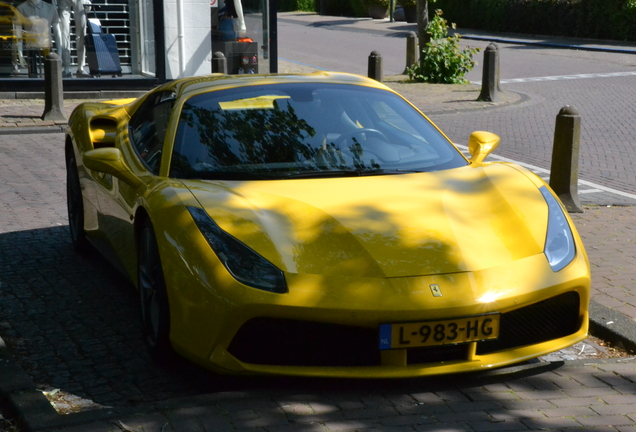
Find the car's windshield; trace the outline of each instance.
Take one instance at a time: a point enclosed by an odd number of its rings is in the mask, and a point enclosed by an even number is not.
[[[210,92],[193,97],[186,101],[181,112],[171,162],[170,177],[182,178],[242,180],[240,179],[278,179],[392,174],[441,170],[467,165],[466,161],[435,127],[400,97],[388,91],[361,86],[337,84],[291,83],[285,84],[250,86]]]

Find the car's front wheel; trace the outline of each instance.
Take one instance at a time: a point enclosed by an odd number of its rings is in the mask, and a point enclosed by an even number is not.
[[[149,220],[141,228],[138,241],[138,284],[140,299],[140,306],[143,329],[150,352],[157,360],[163,360],[172,354],[172,350],[169,338],[170,321],[168,301],[163,270],[161,264],[157,242],[153,226]]]
[[[84,230],[84,211],[81,187],[76,159],[72,149],[68,149],[66,156],[66,166],[67,182],[66,186],[67,198],[67,204],[69,227],[73,248],[79,253],[86,253],[91,249]]]

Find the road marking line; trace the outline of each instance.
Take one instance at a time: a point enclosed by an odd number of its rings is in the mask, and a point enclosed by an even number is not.
[[[587,189],[585,190],[581,190],[577,191],[581,194],[594,193],[600,192],[604,192],[602,190],[598,189]]]
[[[317,66],[311,65],[304,63],[292,60],[279,57],[278,60],[286,61],[300,65],[309,67],[325,71],[327,71],[328,70]]]
[[[636,76],[636,72],[630,71],[628,72],[602,73],[592,74],[582,74],[574,75],[554,76],[538,77],[524,78],[517,78],[500,80],[500,84],[522,83],[531,82],[553,81],[562,80],[584,79],[595,78],[623,77],[630,76]],[[481,85],[482,81],[471,81],[471,84]]]
[[[607,192],[628,198],[636,200],[636,195],[614,189],[600,185],[587,181],[579,179],[578,184],[590,187],[599,191]],[[540,173],[549,174],[550,170],[542,168],[529,164],[521,162],[495,155],[491,154],[489,157],[500,160],[501,161],[514,163],[518,165],[522,166],[536,173]],[[466,152],[468,151],[468,147],[463,145],[454,144],[463,151]]]

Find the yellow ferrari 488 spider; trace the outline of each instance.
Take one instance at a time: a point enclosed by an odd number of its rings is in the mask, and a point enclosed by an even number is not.
[[[219,75],[178,80],[156,88],[138,99],[82,104],[71,115],[66,140],[69,224],[74,246],[79,252],[93,246],[131,279],[139,292],[142,323],[151,352],[159,358],[173,351],[218,372],[341,377],[408,377],[481,370],[527,360],[571,345],[587,337],[590,269],[583,245],[564,208],[544,181],[519,165],[482,161],[500,142],[495,134],[475,131],[469,139],[469,160],[415,107],[381,83],[351,74],[319,73],[306,75],[239,76]]]

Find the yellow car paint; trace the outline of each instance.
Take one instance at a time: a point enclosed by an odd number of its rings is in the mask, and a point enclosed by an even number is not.
[[[552,271],[543,252],[547,222],[547,204],[538,189],[546,183],[527,170],[509,163],[483,163],[483,159],[498,145],[498,136],[480,131],[471,137],[472,164],[460,168],[431,172],[367,177],[250,181],[177,180],[169,178],[170,158],[179,116],[174,113],[168,125],[159,175],[151,174],[132,148],[127,126],[129,119],[152,92],[138,98],[79,105],[71,117],[66,138],[77,158],[85,210],[84,228],[89,238],[105,240],[123,272],[136,284],[137,278],[137,228],[144,219],[153,221],[170,303],[170,339],[176,351],[201,365],[221,372],[367,378],[394,378],[481,370],[522,361],[574,344],[586,337],[590,283],[589,263],[581,241],[567,213],[577,252],[573,261],[560,272]],[[577,331],[551,340],[480,355],[472,343],[465,359],[408,365],[406,350],[383,353],[377,366],[299,366],[245,363],[227,351],[242,326],[252,318],[275,318],[377,329],[382,324],[448,319],[490,313],[508,313],[566,293],[577,293],[580,300]],[[222,229],[284,271],[288,293],[275,294],[241,284],[226,270],[185,207],[202,207]],[[353,75],[321,72],[305,75],[237,76],[217,75],[179,80],[161,86],[156,91],[174,91],[176,101],[173,112],[178,113],[188,98],[205,92],[248,85],[315,81],[348,84],[392,91],[376,81]],[[247,102],[248,107],[267,108],[273,100]],[[442,292],[440,297],[432,295],[433,285]]]

